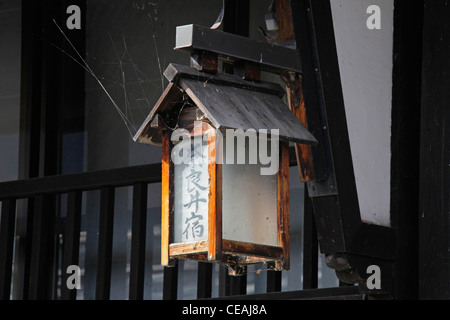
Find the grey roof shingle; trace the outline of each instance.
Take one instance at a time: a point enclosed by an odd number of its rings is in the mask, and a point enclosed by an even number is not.
[[[168,112],[183,100],[183,95],[187,95],[206,116],[214,127],[222,131],[226,129],[241,129],[245,131],[249,129],[266,129],[270,133],[270,129],[279,129],[279,136],[280,140],[312,145],[317,144],[317,140],[313,136],[295,116],[281,98],[284,91],[280,85],[262,82],[256,83],[243,80],[236,76],[225,74],[218,74],[214,75],[202,73],[190,67],[171,64],[166,70],[165,75],[171,82],[148,116],[133,139],[139,142],[154,144],[161,144],[161,129],[153,128],[149,125],[156,114],[163,114]]]

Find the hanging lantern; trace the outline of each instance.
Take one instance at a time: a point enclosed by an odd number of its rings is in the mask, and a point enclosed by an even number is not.
[[[315,144],[316,140],[290,111],[281,99],[285,92],[279,85],[265,82],[250,82],[233,75],[204,73],[190,67],[171,64],[164,73],[170,83],[161,97],[142,125],[135,137],[136,142],[162,145],[162,220],[161,259],[163,265],[171,265],[176,258],[220,263],[229,267],[230,274],[240,274],[242,267],[251,264],[272,262],[277,270],[289,269],[289,141],[306,144]]]

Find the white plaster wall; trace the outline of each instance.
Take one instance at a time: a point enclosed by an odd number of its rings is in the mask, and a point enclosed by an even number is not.
[[[386,226],[390,226],[390,174],[391,104],[392,68],[393,22],[393,0],[331,0],[333,19],[345,107],[358,196],[362,220],[372,223]],[[366,22],[370,15],[365,12],[370,5],[378,5],[381,10],[381,29],[367,29]]]

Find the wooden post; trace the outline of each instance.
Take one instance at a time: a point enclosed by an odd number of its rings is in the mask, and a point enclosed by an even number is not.
[[[450,99],[448,88],[450,81],[448,75],[450,68],[450,9],[445,2],[425,0],[424,11],[422,73],[422,89],[420,157],[419,230],[419,299],[450,299],[450,237],[449,233],[450,225]]]
[[[280,143],[280,158],[279,169],[277,177],[278,201],[277,200],[278,208],[278,244],[283,248],[283,268],[288,270],[290,266],[290,249],[289,226],[289,143],[284,141]]]
[[[162,141],[162,203],[161,208],[162,212],[161,229],[161,264],[168,267],[171,263],[169,257],[169,246],[173,238],[173,206],[174,200],[173,193],[169,192],[174,188],[171,187],[173,183],[173,164],[170,160],[170,155],[171,151],[170,144],[170,134],[168,131],[164,131]]]
[[[218,62],[218,58],[217,54],[210,52],[205,51],[201,52],[195,52],[191,54],[191,58],[190,62],[191,66],[199,71],[211,73],[215,73],[217,72]]]
[[[290,109],[306,128],[308,128],[305,106],[302,89],[302,78],[298,73],[285,72],[281,73],[281,78],[286,85],[286,89],[287,97]],[[293,41],[295,38],[292,23],[292,16],[289,0],[276,0],[275,4],[277,15],[277,20],[279,28],[279,34],[281,42]],[[295,144],[295,150],[301,181],[306,182],[314,180],[315,177],[312,158],[311,147],[303,144]]]
[[[391,200],[390,209],[392,226],[396,229],[395,268],[395,284],[394,299],[413,300],[418,298],[418,275],[419,268],[418,261],[419,257],[418,250],[419,237],[418,233],[419,223],[419,199],[420,145],[420,130],[421,104],[422,42],[417,40],[422,39],[424,6],[423,1],[412,2],[408,3],[401,0],[394,0],[393,54],[392,99],[391,136]],[[410,21],[416,21],[412,25]]]
[[[208,134],[208,151],[209,153],[208,158],[209,188],[208,211],[208,260],[211,261],[221,260],[222,256],[222,165],[216,163],[216,158],[215,141],[216,137],[213,129]]]
[[[290,109],[293,113],[302,123],[307,129],[308,127],[305,104],[302,89],[302,79],[300,75],[296,73],[286,73],[282,74],[282,78],[286,85],[287,97]],[[311,150],[311,146],[303,144],[295,144],[295,152],[301,180],[303,182],[313,181],[315,178],[312,155]]]

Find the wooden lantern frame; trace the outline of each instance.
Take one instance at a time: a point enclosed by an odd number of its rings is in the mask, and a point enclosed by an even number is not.
[[[230,275],[239,275],[245,272],[245,265],[260,263],[271,263],[270,267],[276,270],[289,270],[289,142],[312,145],[317,144],[317,140],[289,109],[282,99],[286,91],[277,84],[263,81],[248,81],[236,75],[202,72],[187,66],[170,64],[164,73],[170,83],[135,135],[134,141],[162,146],[162,214],[161,263],[165,266],[173,266],[176,259],[187,259],[218,263],[228,266]],[[222,165],[216,162],[215,149],[219,134],[229,129],[246,131],[255,128],[267,130],[279,128],[279,169],[277,175],[277,212],[278,219],[277,237],[279,243],[275,246],[223,239],[222,226]],[[192,137],[200,133],[192,126],[195,121],[203,121],[202,133],[207,135],[209,153],[208,174],[209,172],[208,237],[206,241],[174,243],[175,192],[174,187],[174,165],[170,158],[173,146],[171,139],[171,135],[175,128],[182,128],[189,131]]]
[[[183,259],[219,263],[228,266],[230,275],[238,275],[243,266],[251,264],[273,262],[276,270],[288,270],[290,263],[289,218],[289,144],[285,141],[280,141],[279,168],[277,176],[278,246],[274,246],[231,240],[223,239],[222,234],[222,164],[216,163],[215,145],[216,141],[216,129],[208,125],[211,130],[207,130],[204,134],[208,139],[208,151],[209,155],[208,168],[209,179],[208,220],[208,239],[194,242],[180,243],[174,242],[174,165],[170,158],[173,146],[170,136],[171,132],[167,130],[163,131],[162,142],[162,222],[161,245],[161,264],[165,266],[173,266],[176,259]]]

